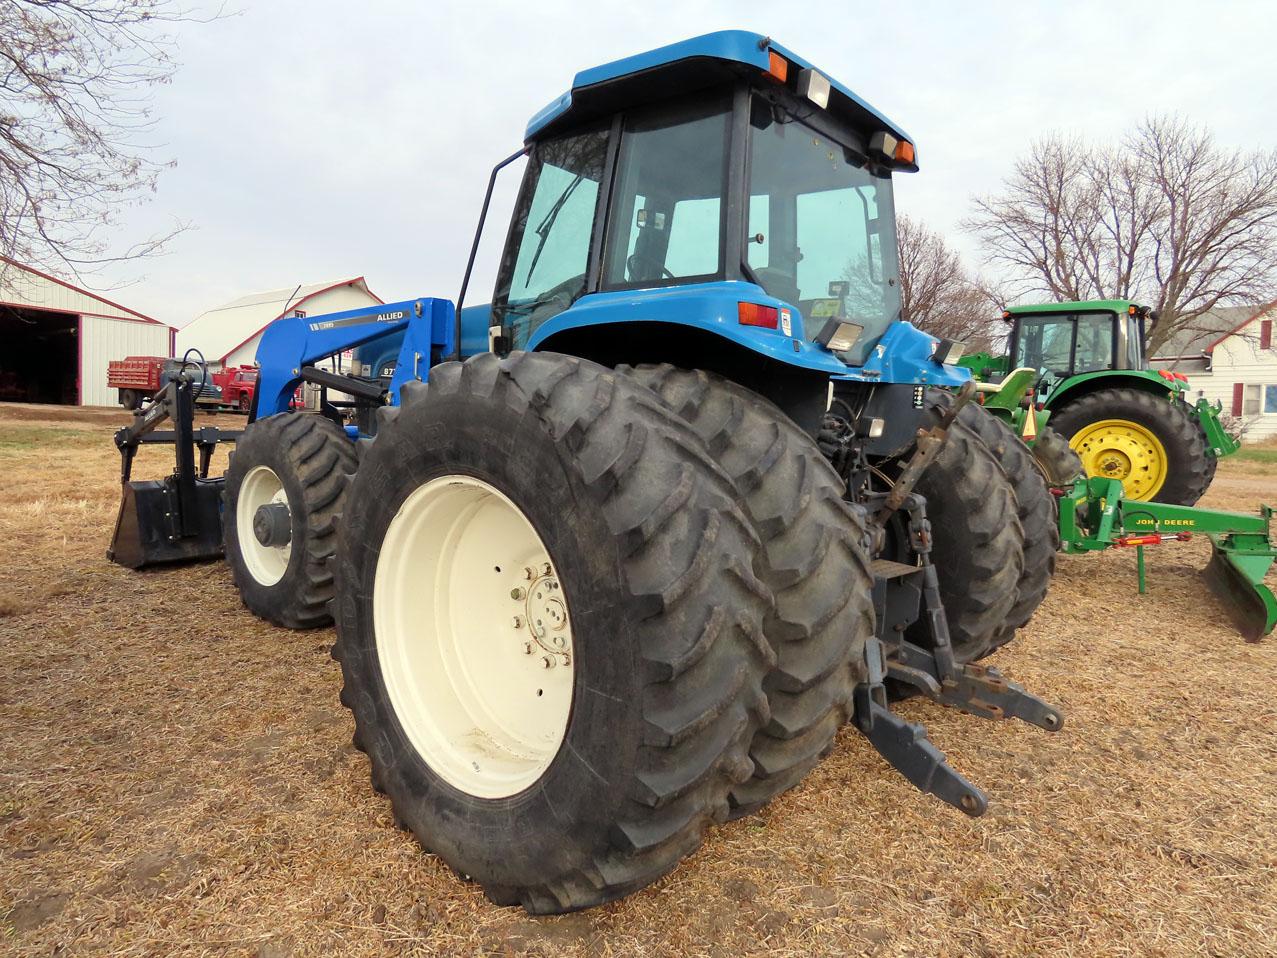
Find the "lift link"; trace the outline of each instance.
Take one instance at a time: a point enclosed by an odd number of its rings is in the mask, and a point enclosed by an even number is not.
[[[992,719],[1017,718],[1052,732],[1062,729],[1064,720],[1060,711],[1007,679],[997,669],[973,664],[960,665],[955,661],[935,567],[930,560],[930,535],[923,497],[912,495],[906,498],[904,506],[910,517],[911,546],[918,555],[921,563],[918,573],[922,579],[923,615],[932,639],[932,648],[928,650],[901,638],[892,655],[888,673],[890,677],[913,685],[926,695],[941,704],[970,714]]]
[[[855,724],[884,759],[921,791],[932,795],[973,817],[981,815],[987,810],[988,800],[984,793],[948,764],[944,754],[929,740],[924,726],[908,722],[890,710],[883,681],[885,676],[885,655],[882,643],[875,637],[866,642],[865,654],[869,681],[859,684],[855,691]]]

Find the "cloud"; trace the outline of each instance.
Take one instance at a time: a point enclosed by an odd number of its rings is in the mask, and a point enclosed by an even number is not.
[[[1148,112],[1176,111],[1211,124],[1221,139],[1245,146],[1272,145],[1271,104],[1277,101],[1277,72],[1268,68],[1275,15],[1265,3],[1073,3],[765,5],[761,3],[433,3],[246,0],[241,14],[205,24],[182,25],[179,74],[158,100],[159,136],[179,165],[162,178],[155,202],[132,213],[121,241],[185,220],[195,224],[162,259],[106,273],[108,282],[145,278],[119,295],[133,307],[179,326],[214,305],[251,291],[362,273],[386,299],[456,295],[491,165],[519,147],[528,117],[567,88],[580,69],[709,30],[736,27],[770,32],[900,122],[917,140],[923,172],[898,179],[898,206],[951,236],[973,193],[992,190],[1027,143],[1054,128],[1113,139]],[[478,302],[488,294],[518,178],[511,169],[495,197],[473,295]],[[955,236],[958,246],[971,255],[970,240]]]

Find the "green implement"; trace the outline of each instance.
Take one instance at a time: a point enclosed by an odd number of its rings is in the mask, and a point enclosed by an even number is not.
[[[1097,551],[1113,547],[1134,547],[1139,550],[1141,586],[1143,592],[1143,547],[1171,541],[1183,541],[1202,533],[1212,542],[1212,557],[1203,573],[1209,587],[1220,599],[1246,641],[1258,641],[1277,627],[1277,598],[1263,580],[1277,558],[1270,532],[1273,509],[1263,505],[1257,516],[1153,502],[1140,502],[1126,499],[1121,481],[1099,477],[1079,478],[1060,494],[1059,525],[1062,552],[1075,553]]]

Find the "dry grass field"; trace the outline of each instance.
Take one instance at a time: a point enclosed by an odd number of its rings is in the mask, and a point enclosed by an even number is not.
[[[990,793],[990,813],[974,821],[914,792],[852,731],[807,782],[756,817],[715,829],[698,854],[654,887],[606,908],[548,920],[492,905],[393,826],[387,803],[369,788],[367,761],[350,746],[352,720],[338,703],[339,669],[328,655],[332,631],[290,632],[267,626],[243,610],[220,563],[135,574],[104,560],[118,499],[118,458],[109,439],[123,412],[0,408],[0,955],[58,955],[579,955],[1222,956],[1277,955],[1277,641],[1243,644],[1198,578],[1208,546],[1197,542],[1150,550],[1150,595],[1137,595],[1132,552],[1061,558],[1056,584],[1032,625],[994,663],[1067,711],[1068,726],[1054,737],[1024,725],[987,723],[916,701],[905,706],[961,770]],[[1277,465],[1259,460],[1224,463],[1206,505],[1247,510],[1277,498]],[[172,462],[159,447],[143,451],[139,475],[161,476]]]

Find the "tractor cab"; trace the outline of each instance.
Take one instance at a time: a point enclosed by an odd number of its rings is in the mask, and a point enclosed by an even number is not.
[[[1003,318],[1013,325],[1009,340],[1010,368],[1026,367],[1044,370],[1048,380],[1057,381],[1076,375],[1113,370],[1144,370],[1148,368],[1144,350],[1145,320],[1152,310],[1126,301],[1094,301],[1042,306],[1017,307],[1007,311]]]
[[[571,90],[532,119],[527,132],[528,163],[501,260],[489,319],[497,350],[545,350],[575,354],[608,365],[656,360],[716,371],[761,390],[802,422],[811,418],[785,399],[796,394],[823,397],[825,381],[864,367],[901,311],[892,174],[916,170],[914,145],[902,130],[850,91],[764,36],[732,31],[702,37],[579,73]],[[911,382],[966,381],[964,370],[944,369],[936,340],[911,328],[919,362],[895,370]],[[876,370],[877,382],[893,381],[891,374]]]

